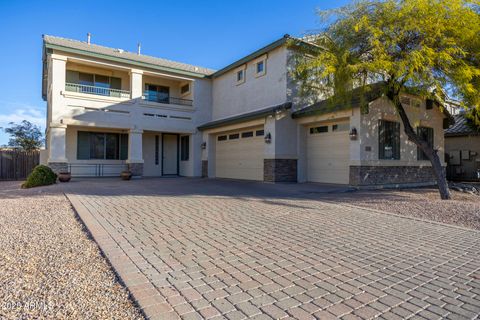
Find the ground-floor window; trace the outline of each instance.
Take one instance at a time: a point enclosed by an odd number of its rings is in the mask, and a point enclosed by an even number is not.
[[[181,154],[181,161],[188,161],[189,159],[189,136],[181,136],[180,140]]]
[[[433,128],[425,127],[417,127],[417,133],[420,138],[425,141],[432,147],[434,143],[434,132]],[[418,147],[417,148],[417,160],[429,160],[426,154]]]
[[[400,123],[396,122],[389,121],[383,120],[379,120],[379,159],[396,160],[400,160]]]
[[[77,160],[126,160],[128,156],[128,134],[91,132],[79,131],[77,138]]]

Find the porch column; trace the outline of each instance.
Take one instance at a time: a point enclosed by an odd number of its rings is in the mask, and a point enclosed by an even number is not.
[[[48,158],[47,162],[49,167],[55,172],[66,171],[68,170],[68,161],[66,155],[66,130],[67,126],[62,124],[50,124],[49,128],[48,137]]]
[[[131,69],[130,72],[130,81],[131,99],[141,99],[141,98],[143,94],[143,88],[142,83],[143,71],[141,70],[135,69]]]
[[[141,177],[143,174],[143,165],[144,161],[143,159],[142,142],[142,138],[143,130],[135,129],[130,129],[129,133],[128,148],[128,157],[127,162],[129,169],[132,173],[132,177]]]

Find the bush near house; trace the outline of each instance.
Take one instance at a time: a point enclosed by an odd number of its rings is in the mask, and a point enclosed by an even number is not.
[[[27,178],[27,180],[22,184],[22,188],[30,188],[45,185],[50,185],[56,183],[57,176],[52,170],[52,169],[47,166],[43,165],[37,165],[33,170]]]

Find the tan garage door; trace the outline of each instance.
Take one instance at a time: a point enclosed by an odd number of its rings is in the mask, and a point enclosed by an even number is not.
[[[349,160],[350,156],[349,145],[349,121],[343,122],[316,125],[308,128],[307,135],[307,171],[308,181],[315,182],[345,184],[349,184]]]
[[[243,130],[218,135],[216,140],[216,177],[221,178],[241,179],[252,180],[263,180],[264,136],[264,132],[262,128]]]

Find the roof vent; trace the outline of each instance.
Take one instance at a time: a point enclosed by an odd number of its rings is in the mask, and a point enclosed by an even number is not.
[[[116,51],[114,52],[123,53],[124,51],[124,50],[119,48],[114,50]]]
[[[91,33],[87,33],[87,44],[90,45],[91,43]]]
[[[137,43],[137,54],[140,55],[141,53],[141,43],[139,43],[141,42]]]

